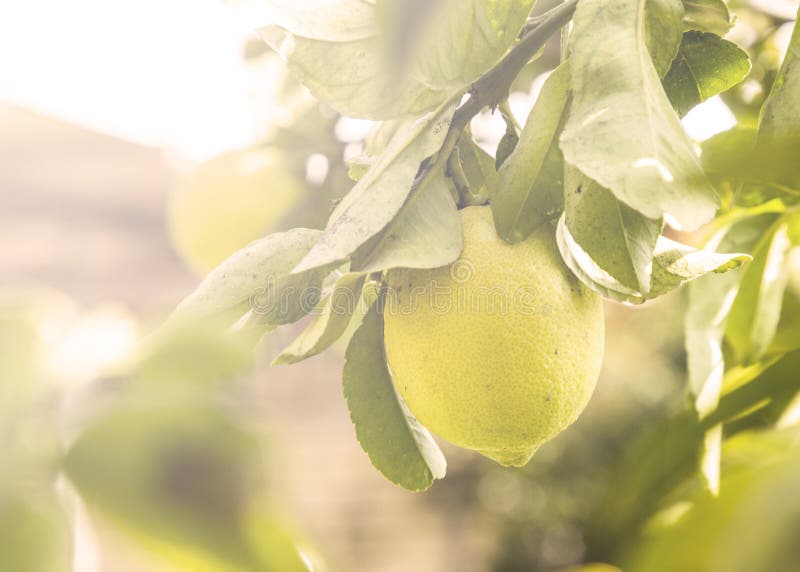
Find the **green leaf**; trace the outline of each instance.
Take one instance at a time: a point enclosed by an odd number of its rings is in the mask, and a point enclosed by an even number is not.
[[[436,173],[425,178],[423,182],[416,186],[394,219],[375,237],[360,247],[352,256],[351,269],[363,272],[374,272],[398,267],[413,268],[436,268],[450,263],[458,257],[463,247],[461,224],[454,198],[443,174]]]
[[[266,323],[278,324],[297,319],[312,308],[316,301],[300,300],[299,295],[319,288],[323,276],[308,276],[307,284],[291,284],[293,291],[285,290],[292,296],[284,296],[283,282],[295,266],[322,235],[322,231],[298,228],[286,232],[273,234],[254,242],[230,256],[205,277],[196,290],[182,301],[168,320],[168,325],[182,321],[206,318],[218,318],[231,325],[250,310],[257,310]],[[301,304],[308,304],[304,309]]]
[[[751,259],[747,254],[739,253],[719,253],[704,249],[697,249],[671,240],[662,236],[658,241],[654,253],[653,275],[650,293],[650,297],[658,296],[670,291],[688,282],[710,273],[721,273],[737,268]]]
[[[369,241],[386,230],[403,208],[410,212],[419,200],[408,201],[422,162],[439,149],[446,135],[454,108],[448,104],[444,109],[407,123],[395,133],[388,145],[367,172],[339,204],[332,214],[324,234],[294,269],[296,273],[344,261]],[[429,187],[416,195],[434,203],[446,213],[447,207],[443,202],[440,186],[446,188],[442,180],[436,180]],[[443,265],[450,261],[437,259],[435,251],[431,260],[423,260],[423,264]],[[418,221],[412,212],[403,224],[417,225]]]
[[[641,301],[638,292],[626,288],[596,264],[591,258],[577,243],[571,235],[565,223],[565,216],[561,215],[556,228],[556,240],[562,259],[566,265],[581,282],[605,298],[620,302],[636,303]]]
[[[723,0],[682,0],[684,11],[684,17],[683,22],[685,31],[695,30],[696,31],[713,33],[719,36],[723,36],[729,31],[733,24],[727,7]]]
[[[343,378],[345,396],[358,440],[374,466],[390,481],[412,491],[426,490],[436,479],[444,477],[446,465],[444,457],[430,434],[413,416],[397,394],[385,359],[383,339],[383,322],[377,301],[366,315],[362,324],[353,336],[346,352]]]
[[[599,267],[628,289],[639,292],[644,296],[648,296],[651,281],[653,253],[663,222],[657,219],[649,219],[621,202],[609,191],[583,175],[574,168],[567,166],[565,178],[565,222],[574,240]]]
[[[478,200],[485,199],[494,194],[498,186],[498,175],[495,165],[495,159],[475,143],[469,135],[465,133],[460,139],[457,147],[458,157],[469,188],[469,193]]]
[[[273,360],[272,365],[295,363],[322,352],[339,338],[346,331],[359,300],[365,277],[360,273],[350,273],[343,276],[336,282],[331,291],[319,303],[313,314],[313,320],[297,338]]]
[[[712,96],[729,89],[744,79],[750,71],[750,63],[748,55],[735,44],[710,33],[688,32],[683,36],[678,54],[663,82],[664,88],[672,104],[680,115],[685,115],[691,108]]]
[[[644,21],[645,43],[653,64],[659,77],[663,77],[668,71],[673,60],[677,54],[683,30],[682,21],[684,14],[683,6],[680,1],[666,0],[646,0],[644,4]]]
[[[780,320],[774,337],[767,352],[768,355],[784,353],[800,349],[800,300],[794,288],[787,288],[782,305],[782,310]]]
[[[763,140],[793,145],[796,152],[800,141],[800,83],[800,28],[795,24],[791,39],[783,62],[776,77],[769,95],[762,107],[759,122],[759,139]],[[800,7],[797,12],[800,16]]]
[[[519,136],[514,128],[508,128],[500,140],[497,147],[495,159],[495,169],[499,169],[514,150],[519,142]]]
[[[800,378],[796,374],[800,361],[800,350],[766,358],[748,367],[736,366],[727,369],[723,383],[723,394],[716,409],[704,419],[704,424],[709,426],[724,422],[728,424],[730,433],[731,424],[748,413],[792,395],[800,389]]]
[[[706,180],[694,151],[664,91],[645,44],[645,0],[583,0],[578,6],[570,39],[570,69],[573,98],[569,118],[560,139],[565,160],[610,191],[619,199],[649,218],[670,215],[674,222],[687,229],[695,228],[713,216],[719,204],[715,190]]]
[[[760,241],[753,252],[753,261],[745,270],[738,293],[729,314],[725,335],[737,362],[751,363],[761,357],[767,349],[776,331],[780,317],[783,297],[788,278],[787,254],[791,246],[787,233],[788,226],[784,218],[780,218]]]
[[[721,187],[726,184],[737,186],[742,185],[737,194],[737,203],[747,205],[751,203],[760,204],[775,196],[786,195],[795,195],[800,189],[800,163],[796,159],[796,150],[800,144],[800,140],[794,141],[788,138],[778,138],[762,137],[755,129],[737,126],[730,130],[717,134],[702,143],[702,162],[705,170],[717,186]]]
[[[563,158],[558,143],[558,138],[566,120],[569,103],[569,66],[563,63],[548,77],[522,131],[519,143],[499,171],[496,194],[490,200],[497,233],[506,241],[514,243],[525,239],[540,225],[563,210]]]
[[[272,0],[271,23],[258,29],[268,44],[282,55],[294,76],[311,90],[312,94],[345,115],[375,119],[384,119],[419,114],[433,109],[463,91],[483,72],[494,64],[515,40],[532,4],[532,0],[477,0],[467,3],[448,0],[429,14],[437,13],[436,23],[416,30],[415,48],[407,57],[407,73],[399,74],[386,55],[392,53],[392,45],[404,32],[393,27],[403,24],[392,13],[403,15],[407,9],[402,3],[397,5],[398,12],[388,3],[389,17],[378,18],[374,5],[360,0],[329,0],[322,5],[312,0]],[[239,0],[238,4],[255,8],[259,7],[255,0]]]
[[[743,254],[721,254],[692,248],[660,236],[653,252],[653,268],[649,292],[645,294],[624,285],[598,265],[583,249],[571,234],[562,215],[556,230],[557,243],[564,262],[582,282],[603,296],[616,301],[637,304],[664,294],[690,281],[710,272],[724,272],[739,265],[749,257]]]

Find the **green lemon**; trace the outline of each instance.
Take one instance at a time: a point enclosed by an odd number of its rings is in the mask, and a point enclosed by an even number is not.
[[[281,153],[273,149],[254,149],[227,153],[203,163],[181,179],[172,194],[168,210],[170,232],[177,249],[193,269],[203,273],[214,267],[236,251],[271,231],[300,201],[304,191],[303,182],[297,180],[286,168],[286,160]]]
[[[599,376],[604,344],[604,325],[601,299],[577,280],[561,261],[550,226],[544,225],[524,241],[514,245],[503,242],[495,233],[490,207],[470,207],[461,211],[465,247],[459,259],[449,266],[430,270],[397,269],[389,272],[385,316],[385,346],[388,362],[397,390],[413,414],[433,432],[456,445],[472,449],[506,466],[523,466],[540,446],[574,422],[587,404]]]

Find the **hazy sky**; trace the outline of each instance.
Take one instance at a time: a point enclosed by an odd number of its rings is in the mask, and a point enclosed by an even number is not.
[[[276,83],[267,75],[245,65],[241,57],[243,43],[251,33],[246,22],[220,0],[1,0],[0,5],[0,98],[45,114],[143,144],[160,147],[184,158],[198,160],[253,141],[260,129],[253,117],[270,118],[264,98],[254,96],[254,84]],[[689,134],[701,140],[734,124],[732,114],[716,97],[690,113],[684,122]],[[790,10],[796,1],[774,1]],[[513,101],[529,107],[533,99]],[[514,109],[524,118],[527,111]]]
[[[0,99],[133,141],[166,148],[189,158],[200,158],[251,141],[253,134],[251,114],[253,102],[248,94],[253,75],[241,59],[242,44],[249,31],[220,0],[3,0],[0,4]]]

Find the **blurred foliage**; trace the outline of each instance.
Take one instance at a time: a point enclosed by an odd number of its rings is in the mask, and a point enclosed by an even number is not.
[[[260,140],[250,148],[231,151],[191,167],[179,178],[170,196],[167,213],[172,241],[189,266],[203,275],[248,243],[271,233],[297,227],[320,228],[324,226],[333,204],[346,194],[352,184],[344,163],[346,144],[336,134],[338,114],[311,99],[297,82],[274,67],[279,58],[273,52],[257,50],[248,42],[244,54],[250,65],[272,75],[279,85],[271,87],[273,100],[265,103],[273,116]]]
[[[263,429],[236,398],[240,380],[252,365],[252,338],[231,335],[207,320],[167,325],[110,362],[97,376],[69,386],[49,365],[66,330],[64,316],[80,319],[64,309],[75,308],[60,296],[44,293],[24,296],[9,295],[1,301],[0,341],[3,353],[1,384],[3,399],[0,440],[4,469],[0,477],[0,549],[3,570],[18,572],[59,572],[71,569],[73,529],[76,525],[75,503],[85,503],[90,510],[92,526],[100,530],[110,526],[124,533],[144,550],[178,570],[195,572],[230,571],[294,572],[310,570],[299,546],[305,542],[281,512],[270,485],[273,468],[268,464]],[[87,356],[103,350],[103,330],[72,349]]]

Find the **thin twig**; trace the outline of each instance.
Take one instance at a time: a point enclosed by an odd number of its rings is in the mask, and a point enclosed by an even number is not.
[[[568,0],[562,4],[537,17],[537,25],[529,30],[511,50],[492,68],[474,82],[469,91],[470,97],[455,112],[444,141],[440,149],[425,171],[420,173],[421,177],[429,176],[443,167],[461,135],[472,119],[485,107],[494,107],[507,98],[511,84],[531,58],[540,50],[551,36],[572,18],[577,4],[577,0]]]

